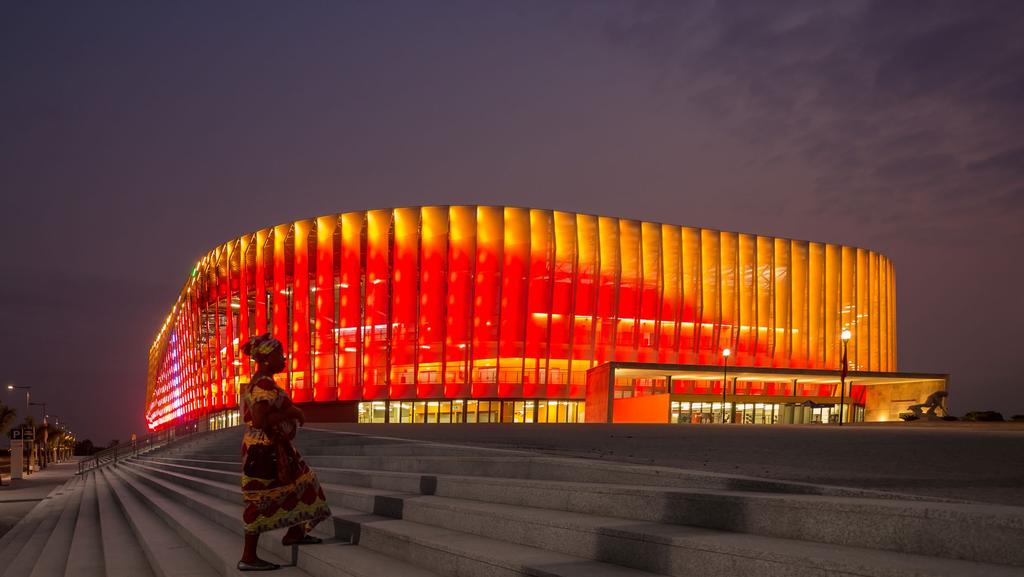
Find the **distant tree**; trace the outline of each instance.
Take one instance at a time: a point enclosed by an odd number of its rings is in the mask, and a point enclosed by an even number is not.
[[[1,403],[0,404],[0,435],[7,431],[10,426],[14,423],[16,416],[16,410]]]
[[[119,440],[118,439],[114,439],[110,441],[110,442],[107,446],[107,448],[111,448],[120,444]]]
[[[73,450],[73,454],[77,456],[90,456],[96,452],[96,448],[90,439],[85,439],[76,443]]]

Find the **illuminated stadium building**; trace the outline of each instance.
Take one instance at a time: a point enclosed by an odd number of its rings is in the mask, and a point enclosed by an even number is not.
[[[237,390],[254,368],[239,348],[250,335],[271,332],[287,347],[288,371],[278,381],[315,421],[404,422],[719,422],[778,423],[835,422],[842,406],[843,421],[888,420],[946,384],[946,376],[896,373],[895,279],[891,261],[876,252],[859,248],[540,209],[482,206],[429,206],[333,214],[259,230],[216,247],[196,264],[150,350],[145,415],[152,430],[197,421],[216,427],[237,423]],[[840,393],[841,332],[849,329],[847,387]]]

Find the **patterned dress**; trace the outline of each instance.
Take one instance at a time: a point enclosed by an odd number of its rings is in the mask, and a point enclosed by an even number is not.
[[[269,402],[270,413],[291,407],[291,399],[269,376],[258,376],[253,382],[242,387],[242,402],[243,418],[247,427],[243,440],[242,451],[243,468],[241,482],[244,505],[243,518],[246,534],[259,534],[271,530],[303,524],[306,533],[331,514],[324,494],[313,471],[308,467],[292,443],[296,428],[295,421],[284,421],[268,430],[254,427],[251,414],[256,403]]]

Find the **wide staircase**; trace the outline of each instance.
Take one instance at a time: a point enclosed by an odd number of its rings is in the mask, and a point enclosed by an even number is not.
[[[415,576],[500,577],[516,575],[597,577],[686,576],[1024,576],[1024,509],[662,468],[340,433],[306,428],[300,432],[299,448],[318,475],[331,504],[333,519],[317,527],[324,544],[294,548],[280,545],[281,530],[261,538],[262,557],[285,565],[277,575],[385,577]],[[0,574],[4,577],[94,576],[208,577],[236,575],[242,540],[239,448],[241,432],[237,428],[212,433],[84,473],[57,489],[0,540]]]

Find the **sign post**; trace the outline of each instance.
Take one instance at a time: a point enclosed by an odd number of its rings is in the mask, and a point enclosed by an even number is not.
[[[11,440],[10,447],[11,451],[10,470],[12,479],[19,479],[23,478],[24,463],[23,459],[24,443],[22,436],[22,431],[19,427],[11,430]]]

